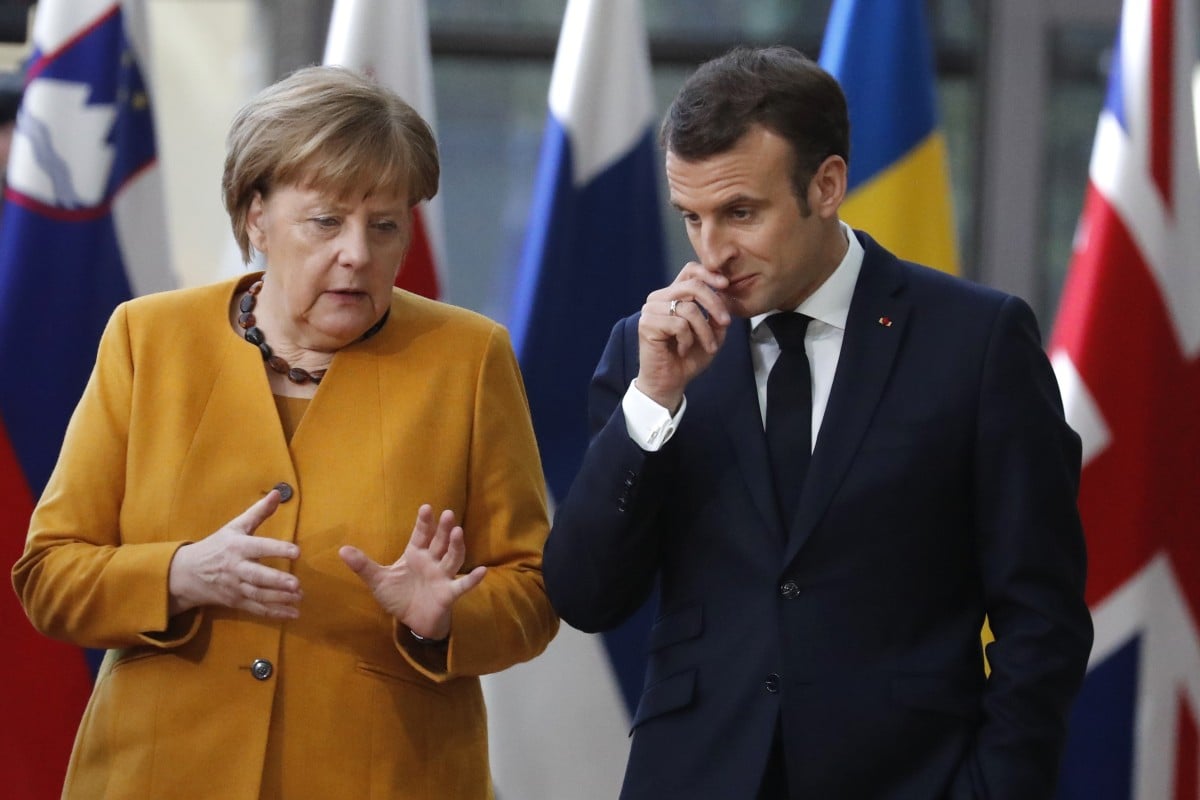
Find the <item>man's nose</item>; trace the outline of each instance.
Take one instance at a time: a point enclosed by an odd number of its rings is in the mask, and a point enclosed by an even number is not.
[[[702,226],[699,239],[697,255],[702,265],[707,269],[714,271],[721,271],[736,256],[736,248],[732,239],[725,228],[718,224]]]

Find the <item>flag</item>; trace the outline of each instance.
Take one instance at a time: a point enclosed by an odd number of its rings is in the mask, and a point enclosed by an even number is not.
[[[12,566],[22,551],[32,509],[56,461],[67,422],[90,373],[102,330],[116,304],[138,294],[170,288],[174,283],[168,259],[152,117],[145,69],[144,9],[138,3],[109,0],[44,0],[38,5],[26,85],[11,148],[0,231],[0,459],[0,536],[4,565]],[[0,730],[0,767],[7,797],[42,798],[59,794],[74,734],[90,689],[91,676],[84,651],[43,638],[27,623],[12,591],[6,591],[0,606],[8,648],[0,664],[4,717]]]
[[[959,268],[945,139],[938,127],[933,51],[924,13],[925,0],[834,0],[827,23],[819,63],[839,81],[846,95],[851,126],[848,193],[840,214],[850,225],[870,231],[877,240],[899,256],[957,274]]]
[[[346,66],[372,76],[383,85],[399,94],[435,130],[435,110],[428,19],[424,0],[335,0],[323,63]],[[414,208],[412,243],[396,280],[397,286],[433,299],[441,297],[445,290],[445,277],[442,271],[445,250],[440,199],[436,197]]]
[[[1135,798],[1139,800],[1196,800],[1200,795],[1200,474],[1200,265],[1200,183],[1193,90],[1197,27],[1194,0],[1125,0],[1111,62],[1108,88],[1097,126],[1082,214],[1050,349],[1069,421],[1083,439],[1083,465],[1079,502],[1089,549],[1088,600],[1095,622],[1095,640],[1084,685],[1073,712],[1060,789],[1060,798]]]
[[[563,497],[578,470],[588,439],[586,404],[590,377],[617,319],[639,310],[649,292],[667,283],[656,180],[661,169],[654,144],[654,107],[647,36],[640,0],[570,0],[567,4],[551,79],[548,116],[510,325],[529,397],[533,422],[552,499]],[[545,655],[492,678],[485,684],[490,723],[494,774],[500,798],[612,798],[618,794],[628,750],[628,733],[633,705],[641,692],[648,608],[620,629],[602,637],[587,636],[565,625]],[[534,731],[552,731],[533,743]]]

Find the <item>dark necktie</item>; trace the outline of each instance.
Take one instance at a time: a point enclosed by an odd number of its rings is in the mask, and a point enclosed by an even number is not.
[[[795,517],[802,486],[808,469],[812,440],[811,428],[812,412],[811,377],[809,364],[804,347],[805,333],[811,318],[800,313],[778,313],[767,317],[766,321],[780,347],[780,355],[770,371],[767,384],[766,435],[777,501],[785,529],[789,529]]]

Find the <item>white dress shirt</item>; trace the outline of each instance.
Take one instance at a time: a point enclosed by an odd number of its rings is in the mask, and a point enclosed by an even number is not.
[[[841,350],[849,308],[865,252],[848,225],[842,221],[841,226],[849,245],[846,254],[830,277],[794,310],[812,318],[805,335],[805,347],[813,383],[812,388],[813,414],[812,427],[814,448],[828,401]],[[628,434],[645,451],[657,451],[671,438],[687,407],[686,397],[675,415],[645,395],[632,382],[622,401]],[[768,326],[762,323],[773,311],[751,317],[750,349],[761,415],[765,428],[768,376],[781,351]]]

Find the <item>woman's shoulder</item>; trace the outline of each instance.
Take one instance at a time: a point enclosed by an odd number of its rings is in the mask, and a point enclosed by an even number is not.
[[[174,289],[140,296],[124,303],[124,311],[132,323],[151,323],[166,319],[177,325],[197,319],[213,318],[217,324],[226,325],[228,303],[239,283],[248,281],[251,276],[245,275],[199,286]]]
[[[477,337],[484,340],[504,331],[503,325],[480,313],[441,301],[433,300],[397,288],[393,294],[391,310],[392,319],[401,322],[396,328],[425,329],[437,329],[457,338],[468,337]]]

